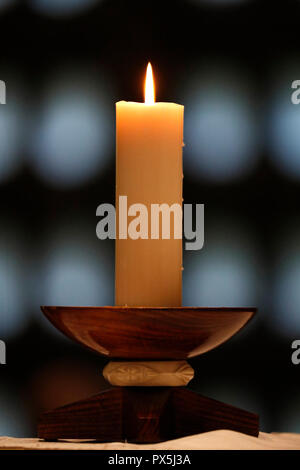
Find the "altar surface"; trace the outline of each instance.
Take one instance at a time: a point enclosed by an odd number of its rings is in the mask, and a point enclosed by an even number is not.
[[[293,450],[300,449],[300,434],[282,433],[267,433],[261,432],[258,438],[241,434],[236,432],[224,430],[219,430],[155,444],[142,445],[114,442],[110,443],[80,442],[71,441],[65,442],[46,442],[33,438],[28,438],[0,437],[0,450],[103,450]]]

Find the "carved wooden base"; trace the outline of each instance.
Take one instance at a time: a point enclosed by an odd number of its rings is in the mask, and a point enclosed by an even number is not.
[[[163,386],[167,387],[182,386],[187,385],[194,376],[194,371],[187,361],[121,361],[111,361],[104,367],[103,374],[105,379],[113,386],[125,386],[146,387]]]
[[[45,413],[41,417],[38,428],[38,437],[46,440],[67,439],[87,439],[101,441],[126,441],[140,443],[153,443],[219,429],[229,429],[258,437],[259,429],[258,415],[237,408],[206,397],[181,387],[148,387],[116,387],[102,392],[85,400],[70,404]]]

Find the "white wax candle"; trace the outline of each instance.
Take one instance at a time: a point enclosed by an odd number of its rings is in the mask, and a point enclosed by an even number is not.
[[[151,204],[182,204],[182,177],[183,116],[184,106],[172,103],[154,103],[154,98],[150,97],[146,103],[120,102],[116,103],[116,201],[117,217],[119,210],[119,196],[127,196],[128,207],[133,204],[140,203],[144,204],[148,209],[149,217],[151,213]],[[160,232],[159,239],[151,239],[151,225],[149,219],[149,239],[119,239],[119,226],[117,221],[116,242],[115,285],[115,305],[142,306],[159,306],[164,307],[181,306],[182,292],[182,240],[174,238],[171,223],[171,239],[162,239]]]

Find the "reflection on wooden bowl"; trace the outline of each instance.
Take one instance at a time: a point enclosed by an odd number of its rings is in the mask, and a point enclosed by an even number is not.
[[[186,359],[206,352],[225,342],[242,328],[254,316],[256,308],[215,308],[193,307],[168,308],[150,307],[80,307],[42,306],[42,310],[51,323],[68,337],[93,350],[112,358],[135,359]]]

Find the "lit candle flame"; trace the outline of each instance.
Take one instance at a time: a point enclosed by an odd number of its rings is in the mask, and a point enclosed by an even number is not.
[[[155,102],[155,93],[153,75],[151,63],[149,61],[147,68],[145,84],[145,104],[149,105],[153,105]]]

